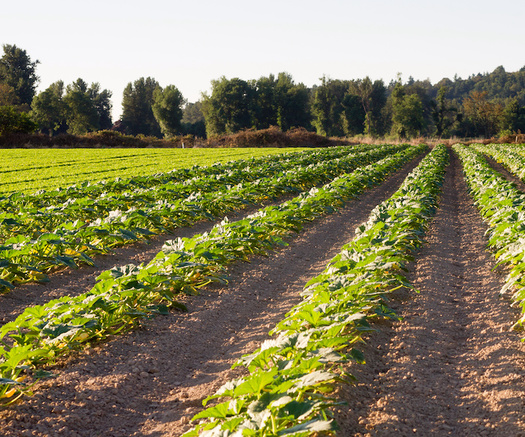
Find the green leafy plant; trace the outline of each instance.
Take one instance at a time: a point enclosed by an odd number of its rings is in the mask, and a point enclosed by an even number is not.
[[[160,253],[147,265],[127,265],[104,272],[92,290],[79,296],[73,297],[66,296],[41,306],[29,307],[14,321],[6,324],[0,328],[0,341],[4,346],[4,354],[12,353],[18,349],[30,346],[27,352],[35,354],[35,358],[28,357],[24,365],[39,366],[84,345],[133,328],[141,319],[166,310],[171,307],[184,309],[177,301],[177,295],[184,293],[193,293],[210,282],[223,280],[223,269],[226,264],[246,259],[253,254],[265,253],[284,243],[284,238],[301,229],[302,224],[332,211],[344,201],[352,198],[370,186],[371,182],[378,183],[389,173],[425,150],[425,145],[405,150],[343,176],[319,189],[314,189],[278,206],[271,206],[236,222],[224,221],[207,233],[167,242]],[[15,386],[15,392],[22,391],[23,387]],[[0,362],[5,361],[5,356],[0,355]]]
[[[493,252],[498,264],[506,266],[508,273],[501,294],[512,292],[512,299],[521,306],[523,315],[514,325],[514,328],[522,328],[525,321],[525,260],[523,259],[525,243],[524,233],[525,229],[525,194],[517,189],[515,185],[493,170],[478,150],[491,154],[499,160],[504,153],[494,152],[492,147],[477,146],[473,148],[457,144],[454,149],[461,159],[465,178],[471,195],[482,217],[489,226],[486,234],[488,238],[488,246]],[[509,152],[510,160],[515,156]]]
[[[301,191],[326,182],[334,177],[379,159],[406,146],[386,146],[350,154],[343,148],[305,155],[294,155],[283,162],[274,161],[271,165],[261,161],[259,167],[251,166],[228,170],[224,172],[196,177],[177,183],[159,183],[149,188],[136,188],[119,194],[105,191],[98,197],[68,198],[63,204],[51,203],[37,196],[11,196],[3,202],[3,211],[0,215],[0,238],[6,239],[0,249],[0,255],[5,262],[0,267],[0,289],[8,290],[16,283],[20,283],[47,280],[46,272],[66,267],[75,267],[80,264],[93,264],[92,255],[108,252],[111,248],[172,230],[178,227],[192,224],[199,220],[221,217],[232,211],[289,193]]]
[[[411,287],[402,273],[413,252],[422,244],[424,233],[437,206],[449,154],[445,146],[437,146],[406,179],[404,183],[392,197],[373,210],[368,221],[359,227],[355,239],[343,247],[341,251],[329,264],[323,273],[307,283],[304,292],[304,300],[290,311],[282,321],[270,332],[277,337],[266,341],[253,353],[242,357],[235,365],[245,367],[250,375],[227,383],[203,402],[205,408],[210,401],[223,400],[205,409],[192,418],[199,423],[183,437],[240,436],[296,436],[333,435],[338,427],[331,416],[331,409],[339,403],[331,394],[336,384],[353,379],[339,365],[349,361],[364,362],[364,356],[352,346],[362,340],[363,333],[370,330],[369,320],[380,317],[396,317],[387,309],[384,295],[400,287]]]

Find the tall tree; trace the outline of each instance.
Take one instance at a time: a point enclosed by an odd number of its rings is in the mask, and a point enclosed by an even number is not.
[[[311,124],[315,127],[317,134],[327,136],[331,128],[332,97],[328,86],[327,85],[327,80],[324,75],[321,79],[321,85],[315,88],[311,107],[313,119]]]
[[[37,124],[33,121],[27,113],[19,112],[12,106],[0,106],[0,136],[11,133],[29,133],[34,132],[38,128]]]
[[[255,113],[254,103],[256,100],[256,92],[254,84],[238,78],[228,79],[224,76],[217,80],[212,80],[212,92],[209,97],[205,92],[202,96],[202,111],[205,117],[206,129],[208,136],[234,133],[240,130],[254,127],[255,123],[254,111]]]
[[[65,126],[66,126],[66,105],[63,100],[64,90],[64,85],[63,81],[57,81],[49,86],[47,89],[35,96],[32,102],[30,115],[38,124],[41,130],[49,132],[50,137]]]
[[[161,132],[160,127],[153,113],[152,106],[154,101],[153,96],[155,89],[161,86],[155,79],[150,77],[146,78],[142,77],[132,83],[130,82],[125,88],[123,94],[122,109],[123,107],[122,122],[127,133],[134,135],[142,134],[161,137]]]
[[[472,123],[476,130],[474,134],[483,136],[488,139],[498,132],[499,126],[502,121],[503,115],[503,105],[493,101],[489,101],[487,97],[487,91],[480,92],[478,91],[472,91],[467,98],[464,99],[463,104],[463,109],[466,116]]]
[[[100,89],[100,85],[97,81],[96,83],[92,83],[87,91],[89,97],[93,104],[98,115],[98,121],[99,129],[110,129],[113,124],[111,115],[112,105],[111,100],[112,92],[106,89],[102,90]]]
[[[254,124],[257,129],[265,129],[273,125],[273,126],[277,125],[277,82],[274,75],[272,73],[267,77],[261,77],[254,83],[255,89],[256,102],[254,106]]]
[[[355,136],[363,133],[365,129],[366,119],[366,114],[362,104],[362,100],[357,96],[353,94],[347,93],[344,98],[342,104],[344,109],[342,115],[342,120],[345,136]]]
[[[68,126],[68,132],[75,135],[81,135],[91,131],[95,131],[99,129],[99,115],[89,92],[87,83],[80,78],[74,82],[67,86],[65,95],[63,100],[66,106],[66,118]]]
[[[4,55],[0,59],[0,82],[8,85],[13,88],[20,104],[30,105],[35,95],[36,86],[39,79],[36,73],[36,67],[39,61],[32,62],[29,56],[25,50],[19,48],[15,45],[3,44]]]
[[[404,87],[399,80],[394,89],[391,96],[392,102],[392,133],[401,139],[414,137],[420,135],[424,125],[423,106],[418,94],[406,94]]]
[[[286,131],[292,128],[299,127],[309,128],[311,125],[310,102],[310,94],[308,88],[302,83],[296,84],[293,80],[291,75],[284,72],[279,73],[275,84],[276,94],[276,112],[277,124],[281,130]]]
[[[196,137],[205,138],[206,136],[206,129],[205,120],[204,116],[202,112],[202,102],[199,101],[194,103],[189,102],[185,105],[183,109],[182,128],[182,133],[185,135],[192,135]]]
[[[382,80],[373,81],[368,77],[351,82],[349,88],[349,93],[358,96],[361,102],[362,107],[365,114],[364,127],[365,134],[372,135],[382,133],[381,122],[381,112],[386,103],[386,89]]]
[[[369,135],[382,135],[386,134],[390,124],[385,119],[385,110],[387,102],[387,91],[384,82],[381,80],[375,80],[372,85],[371,104],[371,110],[368,115],[368,119],[370,120],[370,130],[365,129],[365,133]],[[367,119],[366,124],[368,127],[368,121]]]
[[[267,128],[270,126],[278,126],[283,132],[293,127],[310,127],[310,112],[309,101],[310,97],[308,89],[302,84],[295,84],[291,75],[284,72],[278,74],[277,78],[273,75],[266,77],[262,77],[255,82],[255,88],[256,102],[254,109],[254,115],[255,127],[259,129]]]
[[[363,79],[359,79],[351,83],[350,87],[350,91],[354,94],[358,96],[361,102],[363,110],[365,114],[365,133],[370,134],[372,133],[372,118],[371,114],[372,110],[372,100],[373,84],[371,79],[368,76]]]
[[[10,86],[5,83],[0,83],[0,106],[18,106],[19,100],[13,87]]]
[[[422,134],[426,132],[427,126],[431,126],[433,124],[432,109],[432,97],[431,93],[432,89],[432,85],[428,79],[422,81],[409,77],[409,81],[405,85],[405,91],[407,95],[416,94],[421,102],[423,110],[423,116],[424,120],[423,125]]]
[[[47,89],[35,96],[31,105],[31,116],[39,125],[41,130],[45,131],[52,135],[58,132],[66,131],[72,134],[80,135],[100,129],[109,129],[112,125],[110,112],[111,110],[110,91],[106,90],[101,91],[99,83],[92,83],[89,87],[83,79],[79,78],[65,88],[63,81],[58,81],[50,85]]]
[[[180,133],[182,127],[181,122],[183,114],[182,107],[185,101],[181,92],[174,85],[170,85],[162,89],[159,87],[155,89],[153,96],[154,101],[152,106],[153,114],[159,125],[163,134],[167,138],[173,137]]]
[[[327,79],[324,75],[321,79],[321,85],[314,89],[313,98],[311,108],[313,118],[312,123],[319,135],[330,136],[340,136],[344,135],[344,130],[341,116],[344,109],[342,103],[348,88],[348,83],[344,81]]]
[[[437,136],[440,137],[447,133],[448,129],[458,120],[458,109],[448,101],[445,96],[448,90],[447,86],[442,86],[439,90],[436,99],[431,101],[432,112],[431,112],[435,127]]]
[[[510,133],[516,133],[520,132],[525,133],[525,107],[520,105],[517,97],[509,99],[509,100],[505,106],[502,116],[501,130]]]

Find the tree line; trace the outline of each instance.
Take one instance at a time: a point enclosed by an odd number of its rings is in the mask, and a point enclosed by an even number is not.
[[[112,114],[111,91],[102,88],[98,82],[89,84],[80,78],[68,85],[59,80],[37,94],[36,89],[39,79],[36,72],[39,61],[32,61],[26,51],[14,45],[5,44],[0,62],[0,134],[12,131],[29,132],[38,131],[53,135],[61,133],[81,134],[101,130],[116,130],[127,134],[169,138],[179,135],[210,137],[234,133],[247,129],[264,129],[274,125],[285,131],[300,127],[325,136],[364,136],[410,138],[419,136],[456,137],[489,137],[525,132],[525,66],[517,72],[509,73],[500,66],[490,73],[473,75],[466,79],[456,77],[452,80],[445,78],[433,85],[429,80],[402,80],[401,76],[387,84],[382,80],[363,79],[345,80],[322,77],[319,84],[310,87],[295,82],[291,75],[283,72],[250,80],[222,77],[211,82],[211,93],[204,93],[198,102],[188,102],[175,85],[161,86],[153,77],[140,78],[126,86],[123,92],[121,119],[113,123]]]

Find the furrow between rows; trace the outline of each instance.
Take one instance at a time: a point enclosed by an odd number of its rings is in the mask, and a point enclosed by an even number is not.
[[[519,340],[519,334],[508,329],[517,316],[508,301],[498,295],[504,279],[493,271],[494,261],[486,250],[486,227],[468,194],[458,158],[453,153],[439,208],[427,237],[428,244],[422,248],[410,270],[409,281],[420,290],[420,294],[404,291],[395,293],[390,306],[404,319],[399,322],[384,322],[376,324],[364,351],[368,364],[362,367],[355,365],[351,370],[357,378],[356,387],[344,387],[341,394],[348,402],[348,406],[340,408],[339,417],[344,426],[339,435],[371,436],[482,435],[498,436],[521,435],[525,430],[525,407],[522,401],[525,346]]]
[[[353,234],[354,227],[365,219],[372,208],[391,194],[415,164],[410,164],[379,187],[361,195],[357,202],[352,202],[338,213],[308,226],[303,233],[288,246],[267,258],[256,257],[248,264],[234,265],[229,272],[229,287],[206,290],[199,296],[192,297],[186,302],[190,310],[188,314],[174,313],[146,322],[146,329],[133,332],[100,348],[92,349],[89,357],[72,357],[64,362],[65,367],[57,378],[42,383],[34,397],[0,416],[8,430],[21,430],[20,426],[33,430],[39,436],[62,430],[69,435],[94,435],[103,431],[115,435],[179,435],[192,412],[200,406],[200,401],[216,387],[233,375],[230,366],[240,355],[253,349],[254,345],[266,337],[265,332],[297,301],[304,282],[325,267],[326,263]],[[60,408],[60,415],[52,413]]]

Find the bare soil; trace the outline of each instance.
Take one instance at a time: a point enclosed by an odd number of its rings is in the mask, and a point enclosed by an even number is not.
[[[162,234],[157,235],[147,240],[140,240],[135,243],[114,249],[107,255],[101,255],[94,257],[95,266],[82,265],[75,269],[60,269],[49,274],[50,281],[45,283],[32,283],[19,285],[9,292],[0,295],[0,326],[14,319],[29,305],[41,305],[64,296],[75,296],[87,292],[96,284],[98,276],[103,272],[114,267],[132,263],[138,265],[142,263],[148,263],[159,252],[166,241],[172,239],[190,237],[196,234],[209,231],[219,221],[200,221],[189,227],[178,228],[174,233]],[[294,197],[289,195],[274,201],[267,201],[260,205],[251,205],[241,210],[232,212],[228,217],[230,221],[236,220],[256,211],[261,207],[281,203]]]
[[[491,157],[485,157],[490,166],[508,180],[516,185],[517,189],[522,190],[520,191],[525,192],[525,183],[517,176],[507,170],[503,165],[499,163]]]
[[[205,288],[200,295],[184,298],[189,313],[176,312],[145,321],[142,328],[77,354],[55,366],[56,378],[39,382],[35,387],[35,395],[20,404],[0,413],[0,425],[3,435],[14,436],[24,435],[45,436],[54,435],[79,436],[178,436],[190,427],[189,420],[201,408],[202,400],[241,371],[231,371],[231,366],[241,355],[251,352],[267,337],[267,333],[300,298],[300,293],[308,280],[322,271],[328,262],[354,234],[356,226],[363,222],[374,207],[392,194],[419,161],[415,160],[403,168],[380,186],[365,193],[335,214],[317,220],[306,227],[288,246],[265,257],[254,257],[250,263],[241,263],[228,268],[229,286]],[[113,265],[148,260],[156,254],[165,237],[160,237],[150,244],[119,250],[115,258],[98,260],[99,267],[60,272],[47,284],[20,287],[0,299],[0,317],[9,321],[31,301],[44,301],[51,296],[80,293],[90,288],[101,271]],[[170,238],[202,231],[210,227],[208,222],[183,230]]]
[[[364,366],[351,366],[350,370],[358,379],[356,386],[341,388],[341,396],[347,400],[348,406],[338,411],[338,417],[343,426],[339,435],[344,436],[525,436],[525,346],[519,339],[525,335],[509,330],[519,313],[510,306],[510,302],[498,295],[503,283],[503,276],[492,271],[495,264],[491,254],[486,251],[485,226],[467,194],[458,159],[452,156],[439,209],[427,237],[428,242],[418,254],[409,276],[410,281],[420,290],[419,294],[407,291],[396,293],[391,302],[392,308],[405,319],[401,322],[383,322],[376,324],[377,332],[372,334],[364,350],[368,363]]]
[[[200,295],[185,298],[189,313],[176,312],[145,321],[142,328],[72,356],[55,367],[56,377],[36,384],[34,396],[0,413],[0,435],[10,436],[178,436],[189,428],[188,419],[200,409],[202,400],[228,380],[239,375],[241,370],[230,370],[238,357],[255,349],[267,336],[267,332],[298,301],[305,282],[322,271],[327,263],[354,234],[355,227],[367,218],[372,208],[394,192],[415,162],[394,175],[383,185],[364,194],[337,213],[312,223],[283,250],[229,267],[230,284],[206,289]],[[338,395],[348,403],[336,413],[341,426],[340,436],[420,435],[467,436],[525,436],[524,409],[525,345],[519,341],[521,334],[508,330],[518,315],[508,301],[498,296],[503,278],[491,270],[494,264],[491,255],[485,251],[484,226],[467,194],[457,158],[453,157],[447,176],[440,208],[428,234],[428,242],[420,251],[410,270],[410,279],[422,293],[396,292],[389,304],[405,318],[402,322],[379,321],[364,348],[367,365],[350,365],[349,370],[359,379],[355,386],[340,387]],[[88,268],[59,274],[50,284],[24,287],[31,295],[26,299],[47,299],[54,294],[78,293],[90,287],[98,273]],[[122,250],[114,263],[122,264],[151,258],[159,248],[155,244]],[[0,298],[0,317],[9,320],[28,303],[15,291],[10,301],[22,300],[19,305],[5,306],[9,295]],[[184,232],[200,232],[211,224],[202,224]]]

